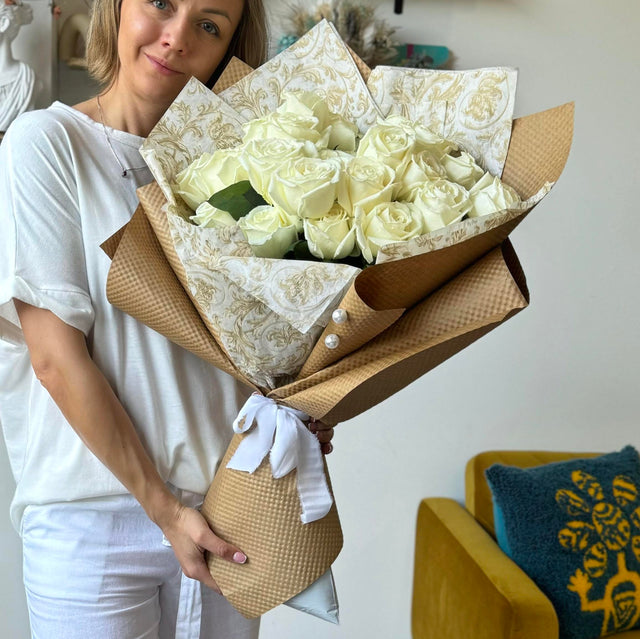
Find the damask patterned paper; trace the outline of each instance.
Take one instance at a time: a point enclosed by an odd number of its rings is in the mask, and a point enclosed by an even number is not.
[[[238,226],[218,229],[199,227],[184,220],[177,207],[168,203],[165,207],[175,250],[183,265],[191,298],[201,312],[215,328],[216,339],[238,368],[258,386],[271,389],[288,382],[299,371],[329,319],[334,306],[344,295],[359,269],[339,264],[322,264],[255,257]]]
[[[259,386],[270,389],[290,381],[299,370],[329,319],[331,311],[344,294],[359,270],[350,266],[273,260],[254,257],[240,229],[206,229],[186,221],[192,211],[174,195],[171,186],[180,171],[205,152],[239,145],[242,140],[244,118],[198,81],[192,78],[143,144],[142,154],[168,201],[165,211],[175,250],[183,265],[191,298],[199,310],[215,328],[216,339],[237,367]]]
[[[195,78],[191,78],[187,84],[144,142],[141,149],[141,153],[168,201],[174,203],[176,199],[171,187],[176,175],[194,160],[205,152],[213,153],[216,149],[233,147],[241,144],[243,133],[242,126],[244,118],[228,106],[221,99]]]
[[[494,175],[501,176],[507,154],[514,109],[517,71],[509,66],[462,71],[419,69],[379,66],[372,70],[367,86],[384,115],[399,114],[413,121],[418,121],[444,138],[455,141],[475,158],[478,163]]]
[[[361,133],[370,128],[381,114],[370,94],[348,49],[330,22],[323,21],[287,49],[229,88],[219,93],[220,97],[247,120],[263,116],[276,110],[280,104],[283,91],[303,90],[316,92],[324,98],[330,110],[357,124]]]

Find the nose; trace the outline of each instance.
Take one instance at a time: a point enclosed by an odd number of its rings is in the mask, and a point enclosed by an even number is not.
[[[188,48],[188,21],[180,16],[176,16],[166,22],[162,37],[162,44],[164,48],[169,49],[181,54],[185,53]]]

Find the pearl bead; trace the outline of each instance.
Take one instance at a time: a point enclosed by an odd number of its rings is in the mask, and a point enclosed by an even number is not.
[[[324,342],[326,347],[333,350],[337,348],[339,344],[340,340],[339,336],[335,334],[330,334],[325,337],[325,338]]]
[[[343,309],[339,308],[333,311],[332,316],[333,321],[337,324],[342,324],[346,322],[348,318],[348,312]]]

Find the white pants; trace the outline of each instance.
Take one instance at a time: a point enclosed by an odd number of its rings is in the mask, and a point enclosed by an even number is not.
[[[246,620],[221,596],[198,582],[184,576],[171,548],[163,543],[163,534],[146,516],[139,504],[130,496],[112,501],[31,506],[25,512],[22,524],[24,559],[24,578],[33,639],[258,639],[259,620]]]

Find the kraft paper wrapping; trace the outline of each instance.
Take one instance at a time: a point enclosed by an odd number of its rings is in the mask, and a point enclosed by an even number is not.
[[[572,103],[514,121],[502,179],[531,202],[520,210],[469,220],[430,235],[405,258],[399,245],[391,245],[387,261],[368,268],[355,279],[339,307],[347,309],[349,320],[341,325],[330,322],[325,331],[341,336],[338,353],[327,353],[321,338],[296,380],[270,391],[268,396],[329,423],[337,423],[364,412],[486,334],[528,305],[525,277],[507,237],[562,173],[571,145],[573,121]],[[228,600],[246,617],[257,616],[294,596],[327,571],[343,544],[335,503],[327,517],[311,524],[302,525],[294,471],[279,481],[272,478],[266,461],[251,475],[224,468],[243,435],[235,435],[203,505],[203,513],[216,533],[242,548],[251,559],[247,565],[237,566],[209,557],[209,568]],[[102,245],[112,258],[107,291],[111,303],[253,388],[258,388],[231,362],[195,308],[170,239],[163,208],[167,199],[155,182],[139,190],[141,205],[126,228]],[[251,73],[240,65],[239,77],[250,78]]]
[[[514,315],[528,305],[528,292],[524,275],[510,243],[506,241],[498,247],[467,268],[407,312],[388,329],[351,354],[319,372],[274,391],[270,395],[311,414],[322,414],[324,420],[330,423],[344,421],[361,413],[390,396]]]
[[[214,85],[212,89],[214,93],[218,94],[237,83],[240,80],[253,71],[253,68],[234,56],[229,62]]]
[[[354,297],[356,307],[381,309],[383,331],[350,354],[320,370],[272,392],[270,396],[331,423],[345,420],[367,410],[478,339],[528,305],[524,275],[506,238],[525,214],[457,244],[403,260],[372,266],[359,275],[344,302],[359,291],[362,295]],[[212,573],[233,605],[247,616],[259,615],[301,591],[330,566],[342,544],[341,532],[333,524],[335,508],[317,537],[300,523],[294,474],[278,481],[270,479],[265,463],[259,470],[261,479],[226,470],[222,464],[203,511],[216,531],[260,560],[261,573],[252,584],[236,583],[231,566],[211,564]],[[139,209],[119,239],[109,277],[109,297],[114,304],[186,348],[245,382],[250,383],[225,357],[194,308],[162,250],[145,212],[157,211],[165,200],[157,184],[152,184],[138,191],[145,210]],[[567,105],[515,120],[503,178],[511,185],[519,185],[522,195],[535,193],[543,183],[557,181],[567,158],[572,137],[573,105]],[[257,516],[268,522],[287,522],[288,532],[275,538],[287,540],[287,552],[298,547],[299,551],[284,564],[282,548],[266,543],[264,531],[251,524]],[[407,307],[417,295],[425,297],[398,321],[385,325],[398,313],[393,305],[401,290]],[[272,512],[292,509],[290,517],[270,519]],[[355,340],[360,342],[359,314],[354,310]],[[380,322],[373,311],[375,333]],[[233,530],[228,530],[228,521],[234,522]],[[349,321],[339,329],[348,330]]]
[[[247,553],[249,560],[245,565],[236,565],[209,554],[207,560],[210,571],[225,596],[239,612],[248,617],[255,617],[288,600],[321,577],[333,563],[342,548],[343,538],[335,502],[326,516],[319,520],[308,524],[300,523],[300,507],[296,484],[296,470],[279,480],[273,480],[269,463],[264,463],[252,474],[233,472],[217,472],[201,510],[217,535],[224,539],[230,539]],[[242,439],[242,435],[235,435],[220,466],[224,468]]]

